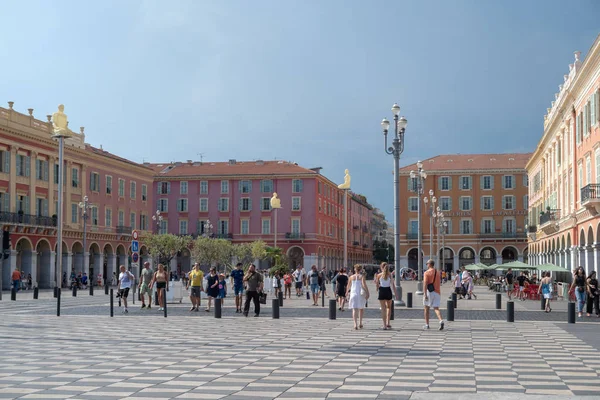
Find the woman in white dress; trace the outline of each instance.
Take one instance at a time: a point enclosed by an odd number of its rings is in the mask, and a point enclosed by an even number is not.
[[[369,297],[369,293],[365,278],[361,273],[362,269],[362,265],[355,265],[354,268],[355,273],[349,279],[346,296],[350,293],[348,308],[352,309],[352,315],[354,323],[354,330],[362,329],[363,327],[362,321],[366,302]]]

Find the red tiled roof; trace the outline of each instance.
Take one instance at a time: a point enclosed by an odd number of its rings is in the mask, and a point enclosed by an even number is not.
[[[105,150],[94,147],[86,143],[85,146],[86,150],[92,153],[113,159],[114,160],[137,166],[142,168],[146,168],[150,169],[147,165],[141,164],[135,162],[118,156]]]
[[[201,176],[215,176],[258,175],[319,175],[315,171],[300,166],[295,163],[284,161],[236,161],[234,162],[187,162],[165,163],[149,163],[143,164],[154,170],[158,177]]]
[[[425,172],[436,171],[469,170],[474,169],[478,170],[493,169],[524,169],[532,153],[506,153],[502,154],[459,154],[439,155],[422,161]],[[400,168],[400,173],[406,173],[417,169],[416,163]]]

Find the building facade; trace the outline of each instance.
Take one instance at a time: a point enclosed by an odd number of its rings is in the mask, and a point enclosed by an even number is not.
[[[420,201],[421,221],[422,255],[425,259],[432,257],[442,261],[446,270],[457,270],[460,266],[480,262],[488,265],[528,259],[526,230],[528,203],[528,181],[525,165],[531,154],[474,154],[469,155],[441,155],[422,161],[422,169],[426,173],[421,196],[417,194],[418,179],[410,177],[410,171],[417,171],[417,165],[413,164],[400,169],[400,197],[403,201],[401,207],[400,242],[401,265],[416,269],[418,264],[418,210]],[[435,207],[444,213],[447,227],[438,233],[431,216],[432,196],[436,197]],[[427,196],[429,203],[423,202]]]
[[[277,235],[277,246],[283,248],[293,265],[302,265],[309,268],[314,264],[332,269],[340,267],[343,263],[344,193],[335,184],[320,173],[320,168],[308,169],[288,161],[261,161],[196,162],[189,160],[170,164],[146,164],[155,171],[154,192],[156,196],[156,208],[161,214],[163,221],[157,229],[164,233],[199,235],[228,239],[235,243],[262,240],[273,247]],[[372,208],[363,196],[350,192],[348,196],[348,248],[349,262],[370,262],[372,255],[372,244],[370,236]],[[188,270],[191,262],[188,252],[174,261],[173,269]],[[272,194],[277,192],[282,208],[277,211],[277,219],[270,205]]]
[[[600,102],[600,36],[598,36],[584,60],[580,61],[580,52],[575,52],[575,59],[564,78],[545,117],[543,134],[532,157],[526,167],[531,180],[529,218],[531,222],[529,238],[531,253],[530,264],[535,265],[551,263],[561,266],[570,271],[581,265],[589,272],[600,268],[600,217],[598,213],[600,209]]]
[[[153,202],[152,190],[153,170],[121,158],[85,143],[84,127],[65,140],[64,188],[63,271],[68,275],[72,268],[77,272],[107,276],[117,271],[117,265],[127,263],[132,229],[147,229]],[[58,196],[58,144],[51,138],[52,126],[50,114],[45,121],[35,119],[32,108],[25,114],[15,111],[13,102],[9,102],[9,108],[0,108],[0,218],[7,246],[2,272],[3,289],[10,289],[10,274],[16,267],[26,275],[31,274],[33,282],[41,288],[54,287],[56,268]],[[89,201],[86,241],[84,247],[82,210],[78,205],[87,194]]]

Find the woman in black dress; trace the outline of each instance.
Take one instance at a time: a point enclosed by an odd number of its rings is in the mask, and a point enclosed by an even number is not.
[[[335,284],[336,282],[336,293],[338,297],[338,306],[340,311],[344,311],[344,308],[346,300],[346,293],[348,282],[348,277],[345,268],[342,268],[336,277]]]
[[[209,271],[209,275],[207,277],[207,288],[208,304],[206,310],[204,311],[209,312],[212,303],[212,299],[216,299],[219,294],[219,286],[218,288],[219,282],[218,276],[216,273],[216,267],[211,267]]]

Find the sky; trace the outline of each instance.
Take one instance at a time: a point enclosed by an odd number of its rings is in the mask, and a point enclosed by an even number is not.
[[[63,102],[72,130],[84,125],[88,143],[137,162],[255,160],[287,159],[308,168],[323,167],[322,173],[334,182],[343,183],[344,168],[351,170],[353,191],[363,194],[392,221],[393,215],[393,158],[385,153],[380,121],[384,118],[392,119],[391,106],[397,102],[408,121],[401,167],[439,154],[519,152],[533,151],[543,132],[543,118],[578,49],[584,57],[600,32],[600,0],[456,0],[452,1],[266,0],[90,1],[0,0],[0,105],[14,100],[17,112],[34,108],[34,115],[43,120]]]

